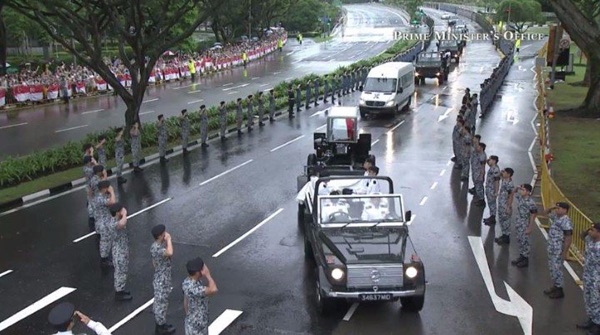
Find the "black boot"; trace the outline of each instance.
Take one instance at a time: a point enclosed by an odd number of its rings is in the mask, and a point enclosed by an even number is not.
[[[270,117],[269,120],[271,123],[275,121],[276,120],[272,117]]]
[[[456,164],[454,167],[454,169],[459,170],[463,169],[462,168],[462,164]]]
[[[457,157],[455,156],[456,157],[452,157],[451,160],[452,162],[456,162],[457,161]]]
[[[476,206],[481,207],[485,207],[486,205],[485,200],[481,199],[477,200],[474,204]]]
[[[242,135],[242,130],[238,130],[237,133],[238,135]]]
[[[591,319],[588,319],[584,322],[576,325],[576,328],[580,329],[591,330],[594,325],[594,324]]]
[[[549,295],[555,292],[558,288],[559,287],[553,286],[552,287],[543,291],[544,294]]]
[[[183,151],[183,155],[187,155],[189,151],[188,152],[187,148],[183,148],[182,153]]]
[[[118,184],[123,184],[127,182],[127,178],[126,180],[125,178],[121,176],[117,178]]]
[[[563,289],[562,287],[557,287],[553,293],[548,294],[549,298],[554,299],[560,299],[564,298],[564,294]]]
[[[524,258],[524,259],[517,263],[516,265],[519,269],[520,268],[528,267],[529,261],[528,263],[528,258]]]
[[[175,332],[175,327],[169,324],[159,325],[157,323],[155,331],[158,334],[171,334]]]
[[[471,188],[468,190],[469,193],[474,195],[475,193],[475,187]]]
[[[464,182],[468,182],[469,180],[469,178],[467,177],[461,177],[461,179],[460,180]]]
[[[261,121],[260,123],[259,121],[259,127],[261,127],[265,126],[265,123]]]
[[[127,301],[132,300],[132,296],[130,293],[123,291],[118,291],[120,292],[115,292],[115,300],[120,301]]]
[[[88,220],[88,227],[90,232],[96,231],[95,230],[95,219],[93,217],[89,217]]]
[[[113,267],[113,263],[110,261],[108,257],[104,258],[101,258],[101,267],[104,268],[108,268]]]
[[[160,157],[160,162],[163,163],[167,163],[168,161],[168,160],[165,156],[161,156],[163,157]]]
[[[136,167],[134,167],[134,172],[138,173],[143,171],[143,169],[138,166]]]
[[[592,325],[589,330],[588,329],[587,335],[600,335],[600,325],[592,323]]]
[[[227,140],[226,136],[221,136],[220,139],[221,137],[221,141],[226,141]]]
[[[201,144],[201,147],[203,148],[207,148],[210,146],[208,144],[204,142],[204,143]]]
[[[500,245],[506,245],[510,244],[510,237],[507,235],[503,235],[500,237],[495,239],[495,242]]]
[[[496,220],[494,215],[491,215],[491,216],[485,219],[484,221],[485,225],[492,225],[496,224]]]

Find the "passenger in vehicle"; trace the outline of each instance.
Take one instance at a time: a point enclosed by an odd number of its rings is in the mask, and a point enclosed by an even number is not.
[[[374,179],[365,179],[361,181],[358,189],[353,193],[358,194],[370,194],[381,193],[381,181]],[[366,172],[366,176],[370,176],[373,177],[377,176],[379,172],[379,168],[377,166],[371,165]]]
[[[370,201],[366,203],[362,214],[361,219],[367,221],[373,221],[385,219],[389,214],[389,208],[382,203],[382,198],[378,197],[370,198]]]

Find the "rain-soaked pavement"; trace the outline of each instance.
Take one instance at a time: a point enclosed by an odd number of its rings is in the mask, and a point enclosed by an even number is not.
[[[451,133],[460,99],[466,86],[477,92],[479,84],[499,61],[499,56],[488,42],[468,43],[460,65],[452,71],[447,84],[439,85],[432,81],[418,88],[410,112],[393,117],[361,120],[362,130],[372,134],[380,173],[393,179],[398,193],[403,193],[406,208],[416,215],[411,230],[413,241],[426,268],[428,282],[425,307],[420,314],[402,312],[399,303],[345,305],[328,318],[316,314],[313,269],[304,259],[302,238],[296,224],[296,178],[312,149],[312,131],[324,129],[324,105],[302,112],[291,121],[284,116],[272,124],[240,137],[233,136],[225,143],[213,142],[207,150],[194,149],[189,157],[173,156],[166,166],[148,165],[140,176],[127,175],[129,182],[117,191],[130,213],[139,213],[128,222],[131,249],[128,286],[134,297],[130,302],[118,303],[113,300],[112,274],[101,274],[95,236],[78,240],[88,232],[84,190],[80,190],[1,216],[0,272],[13,270],[0,278],[0,320],[4,320],[63,286],[77,289],[60,300],[72,301],[81,310],[110,327],[118,323],[152,298],[152,266],[149,255],[151,226],[165,223],[173,237],[175,253],[173,260],[174,289],[170,299],[168,319],[183,333],[183,310],[181,284],[186,274],[184,265],[187,260],[198,255],[206,259],[220,292],[210,300],[210,323],[228,310],[242,311],[241,315],[224,330],[223,334],[513,334],[523,334],[518,318],[496,312],[468,241],[467,236],[482,236],[496,294],[508,301],[505,281],[533,307],[533,334],[574,334],[574,324],[584,317],[581,292],[566,273],[565,300],[548,300],[541,291],[551,285],[546,265],[545,240],[538,229],[533,233],[532,260],[529,268],[517,269],[508,263],[518,255],[516,243],[503,248],[493,244],[494,230],[481,225],[481,218],[488,215],[487,210],[471,205],[471,197],[449,160],[451,153]],[[487,146],[487,155],[499,155],[501,166],[515,169],[515,184],[531,182],[533,172],[527,151],[535,137],[531,122],[534,117],[533,56],[542,43],[523,43],[520,57],[515,63],[493,111],[478,123],[478,132]],[[5,334],[38,334],[51,332],[46,323],[47,306],[9,328]],[[155,330],[152,308],[146,308],[125,323],[113,334],[150,334]],[[355,105],[358,100],[358,92],[342,100],[345,105]],[[248,234],[255,226],[274,213],[273,218]]]
[[[202,77],[193,83],[189,80],[149,88],[140,111],[141,122],[153,122],[159,114],[170,115],[178,115],[181,109],[199,108],[200,105],[217,105],[221,101],[231,101],[262,90],[266,91],[284,80],[289,80],[311,73],[321,74],[330,72],[337,68],[380,53],[390,46],[393,41],[393,29],[405,25],[404,14],[397,9],[377,5],[361,4],[347,6],[348,23],[344,31],[338,30],[334,39],[326,43],[317,44],[308,38],[301,46],[291,37],[281,53],[274,53],[258,61],[250,63],[246,69],[240,67],[208,77]],[[93,131],[101,131],[124,123],[124,112],[126,107],[119,97],[110,95],[97,98],[74,100],[68,105],[62,104],[42,105],[33,109],[0,113],[0,159],[7,156],[28,154],[35,150],[58,146],[72,140],[80,139],[86,134]]]

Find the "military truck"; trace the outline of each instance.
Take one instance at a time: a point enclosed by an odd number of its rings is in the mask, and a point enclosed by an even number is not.
[[[404,311],[417,312],[422,310],[425,298],[426,284],[424,264],[420,259],[409,236],[409,229],[412,217],[411,211],[405,211],[402,194],[394,194],[393,181],[388,177],[342,176],[318,177],[309,184],[308,190],[300,193],[297,199],[302,205],[299,209],[299,218],[303,227],[304,251],[307,262],[314,267],[315,289],[315,302],[318,313],[326,315],[335,310],[339,301],[380,302],[392,302],[400,300]],[[382,194],[358,194],[352,190],[365,181],[381,183]]]
[[[460,61],[460,57],[462,53],[462,49],[460,45],[459,40],[453,39],[448,39],[446,40],[439,40],[436,44],[438,48],[438,51],[442,53],[450,52],[451,54],[451,59],[454,59],[457,65],[458,65]]]
[[[439,84],[443,84],[443,82],[447,80],[449,72],[449,67],[447,63],[442,62],[441,54],[438,52],[421,52],[417,57],[415,64],[415,85],[425,84],[425,78],[437,78]]]

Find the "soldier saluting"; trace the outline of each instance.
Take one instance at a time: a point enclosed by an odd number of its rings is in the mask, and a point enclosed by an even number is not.
[[[202,148],[206,148],[210,146],[206,143],[208,138],[208,113],[205,105],[201,105],[200,108],[200,122],[201,144]]]
[[[74,304],[67,302],[62,302],[54,307],[50,312],[48,316],[48,321],[58,333],[55,335],[73,335],[72,329],[74,326],[77,318],[89,328],[94,331],[98,335],[111,335],[111,334],[102,323],[96,322],[92,320],[84,314],[75,310]]]
[[[220,135],[222,141],[226,140],[227,126],[227,110],[225,101],[221,101],[219,106],[218,109],[219,113],[220,131]]]
[[[218,289],[215,282],[212,277],[210,271],[201,258],[198,257],[187,262],[186,267],[189,275],[182,284],[184,296],[184,309],[186,314],[185,321],[185,331],[186,335],[208,335],[208,297],[217,293]],[[208,283],[207,287],[200,280],[204,276]]]
[[[175,332],[175,327],[167,323],[167,318],[168,301],[169,295],[172,290],[172,278],[171,259],[173,255],[173,247],[171,237],[164,225],[160,224],[152,228],[151,232],[155,240],[150,249],[154,271],[153,283],[154,295],[153,311],[155,316],[156,326],[156,333],[161,334],[170,334]]]

